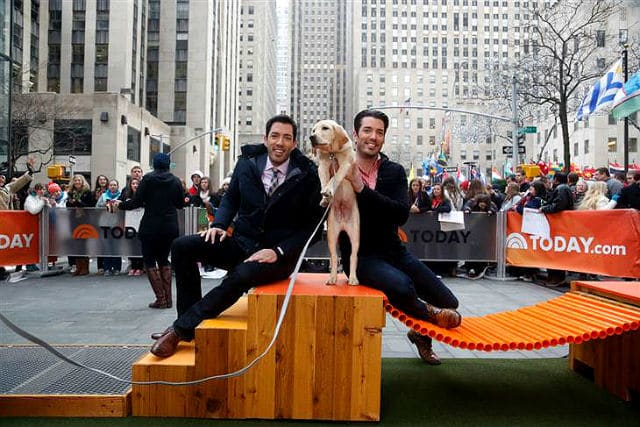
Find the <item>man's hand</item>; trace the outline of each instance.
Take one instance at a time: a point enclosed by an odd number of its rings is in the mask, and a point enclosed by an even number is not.
[[[261,249],[253,254],[243,262],[273,263],[276,262],[278,258],[277,253],[272,249]]]
[[[345,178],[351,183],[353,188],[356,193],[360,193],[364,188],[365,185],[358,167],[356,163],[354,162],[351,167]]]
[[[204,237],[205,242],[210,241],[212,245],[216,243],[216,236],[219,236],[219,241],[222,242],[227,236],[227,232],[219,228],[210,228],[204,231],[199,232],[199,236]]]

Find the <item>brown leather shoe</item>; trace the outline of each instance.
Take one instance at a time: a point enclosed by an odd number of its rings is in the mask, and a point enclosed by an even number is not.
[[[151,353],[158,357],[164,358],[168,357],[172,355],[176,352],[180,338],[177,334],[173,328],[169,328],[167,332],[155,342],[151,348]]]
[[[428,321],[440,327],[447,329],[451,329],[456,327],[461,324],[462,317],[456,310],[452,309],[444,309],[438,308],[429,304],[426,304],[429,316]]]
[[[158,333],[153,333],[149,336],[154,340],[158,340],[170,331],[171,327],[168,327],[165,331]]]
[[[433,365],[440,365],[441,361],[435,353],[432,348],[432,342],[431,338],[423,336],[414,330],[409,330],[407,336],[411,343],[415,344],[417,348],[419,354],[422,360],[428,364]]]

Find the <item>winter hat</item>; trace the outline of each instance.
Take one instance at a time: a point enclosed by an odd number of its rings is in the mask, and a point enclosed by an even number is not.
[[[61,187],[57,184],[52,182],[53,183],[49,183],[47,187],[47,190],[49,194],[53,194],[58,191],[61,191]]]
[[[153,168],[156,169],[163,169],[168,170],[170,167],[170,156],[164,153],[158,153],[154,156],[153,161]]]
[[[191,176],[192,178],[195,174],[196,175],[200,178],[202,178],[204,176],[203,172],[202,172],[198,170],[197,170],[193,172],[192,172]]]
[[[222,185],[226,184],[230,184],[231,180],[231,178],[229,177],[227,177],[223,179],[222,184]]]

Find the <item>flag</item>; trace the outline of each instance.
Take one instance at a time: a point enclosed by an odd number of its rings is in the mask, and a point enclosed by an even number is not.
[[[492,166],[492,180],[502,180],[503,178],[501,174],[499,172],[496,166]]]
[[[611,106],[616,94],[623,86],[624,82],[622,72],[622,60],[618,59],[602,78],[595,83],[583,100],[576,113],[576,121],[580,121],[585,117],[596,112],[605,107]]]
[[[614,99],[613,104],[612,114],[614,118],[618,119],[626,117],[640,109],[640,70],[630,77],[628,81],[624,85],[622,89],[618,91]]]
[[[413,163],[411,163],[410,172],[409,171],[408,181],[411,182],[415,177],[415,173]]]

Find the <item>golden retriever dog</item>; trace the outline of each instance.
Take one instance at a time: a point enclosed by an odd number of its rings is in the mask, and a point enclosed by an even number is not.
[[[334,121],[330,120],[321,120],[314,125],[310,136],[310,141],[317,159],[323,197],[321,205],[325,207],[332,202],[327,221],[327,233],[328,247],[330,254],[330,275],[326,285],[335,285],[337,281],[337,269],[338,259],[337,255],[338,237],[343,230],[350,239],[352,250],[350,258],[350,274],[348,280],[348,285],[359,285],[356,273],[360,233],[360,220],[358,206],[355,193],[351,184],[345,177],[355,161],[355,155],[350,138],[344,128]]]

